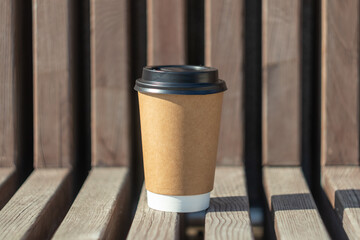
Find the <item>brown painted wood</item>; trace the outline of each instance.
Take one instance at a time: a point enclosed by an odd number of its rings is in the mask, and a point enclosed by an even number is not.
[[[9,167],[14,166],[15,161],[17,158],[18,151],[17,150],[18,146],[15,132],[17,129],[17,120],[16,101],[17,103],[16,95],[17,83],[16,79],[15,52],[15,32],[14,1],[8,0],[1,0],[0,3],[0,97],[0,155],[0,167]]]
[[[93,239],[96,235],[96,239],[123,239],[126,235],[130,222],[130,186],[128,168],[94,168],[90,173],[82,188],[65,218],[56,232],[53,239]]]
[[[18,178],[19,178],[18,174],[14,168],[0,168],[0,211],[4,205],[8,202],[12,195],[16,192],[18,184]]]
[[[241,167],[217,167],[215,177],[214,189],[211,194],[210,206],[206,213],[205,222],[205,239],[253,239],[249,211],[249,203],[247,195],[244,169]]]
[[[63,0],[54,1],[40,0],[33,0],[33,43],[34,65],[34,159],[35,167],[71,167],[74,156],[74,151],[73,147],[74,143],[73,95],[74,71],[71,64],[72,57],[71,56],[72,22],[70,21],[71,7],[71,1]]]
[[[343,227],[349,239],[360,239],[360,167],[356,166],[337,166],[335,167],[324,167],[322,171],[323,175],[322,183],[324,191],[326,194],[332,206],[337,213],[339,217],[342,222]]]
[[[71,184],[71,171],[67,169],[39,169],[34,171],[11,199],[0,212],[0,239],[48,239],[53,233],[58,226],[65,215],[67,210],[70,206],[72,189]]]
[[[263,119],[262,125],[263,131],[263,164],[268,165],[300,165],[300,137],[301,118],[300,91],[301,87],[300,82],[301,59],[300,44],[300,20],[301,0],[290,1],[284,0],[263,0],[262,13],[262,49],[263,107],[262,105]]]
[[[264,177],[263,180],[264,188],[269,207],[273,215],[276,235],[278,239],[304,239],[305,235],[307,239],[330,239],[319,214],[317,208],[303,175],[300,167],[264,167],[263,172]]]
[[[155,65],[184,64],[186,61],[186,35],[185,4],[185,0],[147,0],[147,65]]]
[[[154,210],[149,208],[147,204],[146,190],[144,185],[142,191],[139,201],[135,216],[132,223],[127,239],[150,239],[148,240],[157,239],[180,239],[180,229],[181,227],[180,214],[176,213],[166,212]]]
[[[244,20],[244,1],[240,0],[205,0],[205,65],[218,68],[220,78],[226,81],[228,89],[224,95],[221,125],[220,131],[217,163],[227,165],[242,165],[244,150],[244,133],[243,124],[244,120],[243,89],[243,64],[244,42],[243,38]]]
[[[322,99],[321,109],[322,113],[321,130],[321,157],[323,165],[359,165],[359,59],[359,1],[355,0],[336,1],[332,0],[322,0],[322,89],[321,97]]]
[[[130,91],[133,91],[130,84],[129,75],[129,17],[128,13],[130,12],[129,1],[123,0],[92,0],[90,5],[91,11],[91,86],[92,112],[92,121],[91,125],[92,133],[92,156],[93,166],[121,166],[129,164],[130,152]]]

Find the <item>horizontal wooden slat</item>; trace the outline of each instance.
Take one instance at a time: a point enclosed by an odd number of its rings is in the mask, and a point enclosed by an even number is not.
[[[67,210],[70,205],[72,190],[70,183],[71,177],[71,171],[64,169],[40,169],[34,171],[11,199],[0,212],[0,239],[45,239],[49,238],[65,215]]]
[[[219,78],[225,80],[228,88],[224,95],[221,124],[220,128],[219,143],[217,161],[219,164],[230,165],[242,165],[244,154],[243,148],[244,142],[243,115],[244,117],[243,92],[243,76],[244,40],[243,36],[244,22],[244,0],[205,0],[205,64],[219,69]]]
[[[321,157],[323,165],[338,165],[342,164],[351,165],[359,165],[359,58],[359,0],[344,0],[340,1],[332,0],[322,0],[321,9],[322,23],[322,45],[321,76],[322,80],[321,93],[321,110],[322,114],[321,127]]]
[[[1,209],[15,192],[17,188],[18,182],[18,175],[15,169],[13,168],[0,168],[0,209]]]
[[[14,35],[15,30],[14,7],[14,1],[10,0],[2,0],[0,3],[0,97],[0,153],[0,167],[10,167],[14,165],[14,161],[17,153],[16,149],[17,147],[15,135],[16,121],[16,111],[14,110],[16,106],[15,90],[16,90],[15,72]]]
[[[127,232],[127,228],[130,223],[130,186],[128,168],[94,168],[90,173],[87,179],[65,218],[56,232],[53,239],[62,239],[66,240],[73,239],[121,239],[125,237]]]
[[[158,211],[149,208],[147,204],[146,190],[144,185],[142,191],[139,201],[135,216],[132,224],[127,239],[137,239],[141,240],[145,239],[149,240],[166,239],[180,239],[180,229],[181,227],[180,214],[176,213]]]
[[[344,229],[350,239],[360,239],[360,167],[342,167],[325,167],[322,171],[323,176],[322,183],[325,192],[331,204],[340,217]]]
[[[301,88],[300,81],[301,59],[300,42],[301,38],[300,31],[300,20],[301,0],[263,0],[262,13],[262,54],[263,104],[262,108],[263,116],[263,135],[262,139],[263,143],[263,163],[266,165],[288,165],[286,166],[300,165],[300,143],[301,109],[300,98]]]
[[[265,167],[263,170],[264,177],[263,179],[265,192],[270,210],[274,217],[274,225],[277,238],[282,239],[298,239],[303,240],[305,236],[308,239],[330,239],[319,214],[316,205],[305,181],[300,167]]]
[[[211,197],[210,206],[206,213],[205,222],[205,239],[253,239],[249,213],[249,204],[247,195],[244,168],[240,167],[217,167],[215,177],[214,189],[211,193]]]

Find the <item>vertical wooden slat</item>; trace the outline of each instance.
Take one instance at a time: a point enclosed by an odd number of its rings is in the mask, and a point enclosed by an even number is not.
[[[242,165],[243,155],[243,117],[244,113],[243,100],[243,27],[244,23],[243,6],[244,2],[237,0],[206,0],[205,5],[205,64],[212,67],[218,68],[220,78],[226,81],[228,88],[224,95],[218,152],[218,163],[229,165]]]
[[[0,167],[9,167],[14,166],[14,162],[17,157],[17,144],[15,134],[17,126],[16,93],[15,67],[15,58],[14,54],[15,48],[15,44],[14,33],[15,29],[14,16],[14,1],[8,0],[1,0],[0,3]]]
[[[147,65],[184,64],[186,57],[186,45],[185,41],[186,37],[185,6],[185,0],[147,0]]]
[[[263,96],[263,164],[268,165],[300,165],[300,128],[301,124],[300,111],[300,65],[301,61],[300,46],[300,12],[301,6],[299,0],[292,1],[280,0],[263,0],[262,13],[262,40]]]
[[[359,1],[355,0],[336,1],[332,0],[322,0],[322,91],[321,95],[322,101],[321,107],[322,111],[321,132],[321,157],[323,165],[359,165]]]
[[[321,0],[321,24],[322,30],[321,39],[321,138],[322,190],[328,199],[323,198],[321,204],[325,216],[330,215],[332,211],[336,212],[339,218],[325,218],[334,234],[344,231],[347,236],[342,238],[359,239],[360,235],[359,227],[360,223],[359,192],[359,139],[359,18],[359,1],[353,0],[336,1],[332,0]]]
[[[129,85],[129,55],[128,51],[129,47],[128,35],[129,35],[128,22],[129,2],[122,0],[91,0],[91,73],[92,125],[92,156],[93,166],[123,166],[129,164],[130,152],[130,127],[129,92],[133,90]]]
[[[0,0],[0,209],[3,207],[15,192],[19,184],[20,176],[19,172],[24,165],[19,162],[20,148],[20,143],[19,139],[20,133],[20,88],[19,84],[20,76],[19,71],[22,70],[19,63],[19,40],[20,32],[23,28],[22,23],[15,18],[20,14],[16,11],[19,6],[15,1],[9,0]],[[25,54],[21,60],[26,59]]]
[[[33,33],[34,75],[34,161],[35,167],[71,167],[74,155],[74,151],[73,146],[74,142],[73,113],[73,97],[72,95],[74,79],[71,64],[71,24],[69,21],[71,9],[71,5],[69,1],[63,0],[54,1],[38,0],[33,0]]]

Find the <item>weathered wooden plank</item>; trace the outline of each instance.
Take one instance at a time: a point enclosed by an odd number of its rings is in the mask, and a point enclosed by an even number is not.
[[[90,173],[87,179],[65,218],[52,239],[123,239],[126,235],[129,224],[130,216],[130,186],[128,168],[94,168]]]
[[[360,167],[356,166],[352,167],[351,166],[345,167],[347,166],[342,167],[338,166],[336,167],[324,167],[322,171],[323,175],[322,178],[322,182],[323,188],[332,206],[340,217],[344,229],[350,240],[351,239],[360,239]]]
[[[300,167],[265,167],[263,170],[263,182],[267,200],[271,211],[274,217],[274,225],[277,238],[282,239],[304,239],[304,235],[308,239],[330,239],[319,214],[315,203],[306,183]]]
[[[321,157],[323,165],[337,165],[341,164],[350,165],[359,165],[359,1],[355,0],[336,1],[334,0],[322,0],[322,64],[321,68],[322,76],[321,109],[322,113],[321,128]]]
[[[41,0],[33,0],[33,43],[34,65],[34,159],[35,167],[68,167],[72,165],[74,151],[73,147],[74,143],[73,115],[73,96],[74,70],[72,67],[71,46],[72,48],[72,33],[71,35],[72,24],[70,17],[72,5],[72,1],[62,0],[53,1]]]
[[[130,10],[129,1],[123,0],[92,0],[90,5],[91,11],[91,74],[92,124],[92,157],[94,166],[121,166],[129,164],[130,152],[130,106],[129,66],[130,62],[129,57],[129,18],[128,14]]]
[[[15,2],[10,0],[1,0],[0,3],[0,133],[0,167],[9,167],[14,166],[14,162],[17,157],[17,144],[15,132],[17,128],[17,117],[16,104],[17,100],[15,95],[16,91],[15,68],[15,29],[14,8]]]
[[[18,174],[14,168],[0,168],[0,210],[4,206],[15,192],[17,188],[18,184]]]
[[[243,147],[244,138],[243,119],[244,114],[243,95],[243,52],[244,42],[243,38],[244,20],[244,0],[206,0],[205,5],[205,65],[212,66],[219,69],[219,77],[227,82],[228,89],[224,95],[222,114],[222,118],[219,138],[218,157],[217,161],[221,164],[232,165],[242,165],[244,148]]]
[[[70,207],[72,191],[71,182],[71,171],[66,169],[39,169],[34,171],[0,212],[0,239],[48,239],[53,233],[65,215],[68,208]]]
[[[14,167],[18,158],[18,142],[16,130],[18,132],[18,117],[17,104],[18,100],[17,96],[17,92],[16,65],[15,47],[16,42],[15,35],[15,2],[10,0],[1,0],[0,3],[0,210],[14,193],[16,191],[18,176]]]
[[[253,239],[249,211],[249,203],[247,195],[244,169],[241,167],[217,167],[215,177],[214,189],[211,194],[210,206],[206,213],[205,222],[205,239]]]
[[[263,107],[263,120],[262,124],[263,128],[263,163],[267,165],[300,165],[300,129],[301,125],[300,84],[301,57],[300,46],[300,11],[301,9],[300,0],[289,1],[283,0],[263,0],[262,13],[262,45]]]
[[[132,223],[127,239],[166,239],[180,239],[180,229],[181,227],[180,214],[176,213],[158,211],[149,208],[147,204],[146,190],[144,185],[142,191],[139,201],[135,216]]]
[[[186,35],[185,4],[185,0],[147,0],[147,65],[155,65],[184,64],[186,60]]]

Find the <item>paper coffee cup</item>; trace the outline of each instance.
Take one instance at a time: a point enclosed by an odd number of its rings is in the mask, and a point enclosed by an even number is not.
[[[213,188],[220,123],[223,93],[226,89],[225,82],[217,78],[217,70],[213,68],[192,66],[157,66],[155,67],[145,67],[143,71],[143,78],[137,80],[135,88],[138,92],[139,102],[145,178],[149,207],[159,210],[175,212],[192,212],[208,209],[210,192]]]

